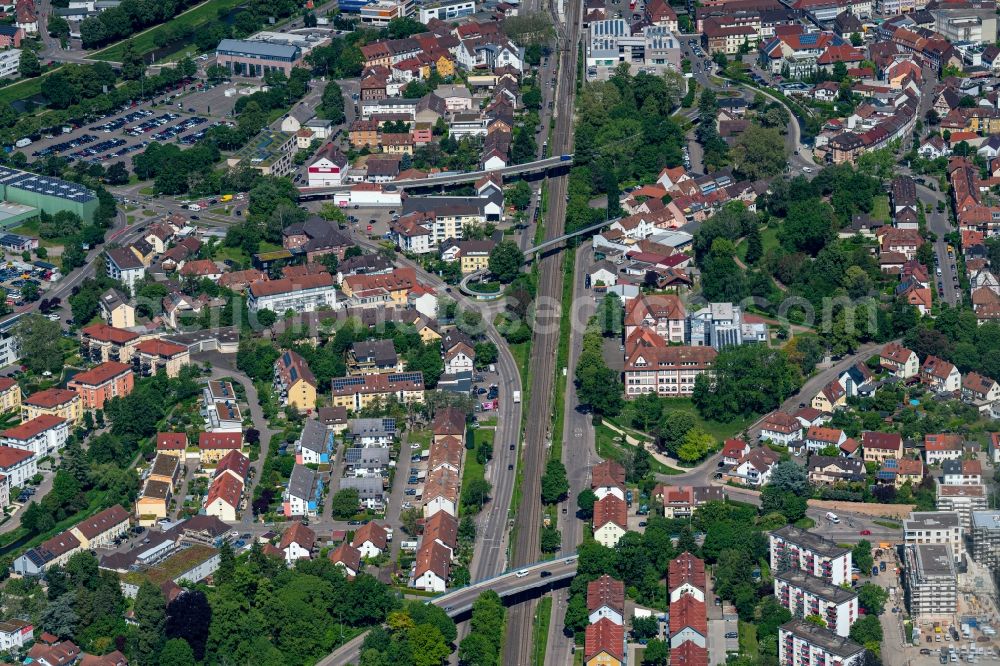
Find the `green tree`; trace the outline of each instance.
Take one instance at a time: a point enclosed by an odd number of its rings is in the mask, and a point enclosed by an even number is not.
[[[561,532],[553,526],[542,527],[540,539],[540,548],[543,553],[553,553],[558,551],[561,546]]]
[[[770,178],[782,172],[786,165],[785,142],[778,129],[762,127],[751,122],[746,130],[736,138],[731,151],[734,167],[738,173],[750,180],[756,180]]]
[[[597,500],[596,494],[590,488],[586,488],[577,495],[577,506],[580,514],[580,518],[584,520],[589,520],[592,518],[593,514],[594,505]]]
[[[461,502],[465,510],[474,513],[478,513],[489,499],[493,488],[489,482],[482,478],[472,479],[462,490],[461,497]]]
[[[859,603],[865,610],[868,615],[878,616],[882,614],[889,596],[886,589],[878,585],[867,582],[858,589],[858,599]]]
[[[658,635],[659,631],[659,623],[655,616],[634,617],[632,621],[632,634],[635,639],[651,639]]]
[[[862,539],[853,547],[852,556],[852,561],[864,575],[870,575],[871,570],[874,563],[872,552],[872,545],[867,539]]]
[[[28,78],[38,77],[41,73],[41,65],[34,51],[30,49],[24,49],[22,51],[19,63],[19,72],[21,76]]]
[[[347,520],[359,512],[359,497],[357,489],[351,488],[344,488],[335,493],[330,500],[332,514],[335,519],[342,520]]]
[[[566,473],[566,469],[561,461],[554,459],[550,459],[546,465],[545,471],[541,478],[541,497],[543,502],[547,504],[554,504],[565,499],[569,490],[569,485]]]
[[[706,418],[730,421],[739,416],[748,416],[773,411],[786,398],[797,390],[801,383],[798,370],[790,364],[784,352],[764,345],[742,345],[721,350],[713,363],[713,378],[703,374],[697,377],[693,393],[693,400],[701,415]]]
[[[143,581],[139,588],[133,608],[137,627],[136,633],[137,639],[137,654],[141,664],[157,664],[159,655],[164,639],[164,630],[166,622],[166,605],[164,596],[159,587],[148,581]]]
[[[677,450],[677,456],[682,462],[692,463],[702,459],[716,448],[716,439],[699,427],[696,427],[689,430],[684,437]]]
[[[807,496],[811,494],[811,486],[805,468],[791,461],[779,461],[772,469],[769,484],[784,492],[790,492],[800,496]]]
[[[668,662],[669,650],[666,642],[659,639],[652,639],[646,645],[641,662],[642,666],[665,666]]]
[[[414,666],[439,666],[447,658],[451,651],[445,641],[441,633],[434,625],[424,624],[408,629],[407,636],[412,652]]]
[[[61,333],[59,323],[51,321],[39,314],[28,314],[15,324],[14,333],[20,347],[22,361],[31,371],[39,373],[46,371],[55,373],[62,369],[65,361],[61,347]]]
[[[163,649],[160,652],[158,662],[159,666],[195,666],[196,662],[191,646],[184,639],[170,639],[164,643]]]
[[[520,273],[520,269],[524,262],[524,255],[517,244],[512,241],[504,240],[497,244],[490,252],[488,263],[489,271],[504,283],[511,283]]]
[[[506,196],[506,200],[508,204],[519,210],[524,210],[529,206],[532,194],[532,190],[527,181],[520,180],[508,189]]]
[[[856,620],[851,627],[850,632],[850,638],[856,642],[867,647],[872,644],[880,644],[883,638],[883,632],[879,618],[875,615],[866,615]]]
[[[760,230],[758,226],[754,225],[748,233],[745,239],[747,243],[747,248],[745,257],[746,263],[751,264],[757,263],[763,255],[763,245]]]

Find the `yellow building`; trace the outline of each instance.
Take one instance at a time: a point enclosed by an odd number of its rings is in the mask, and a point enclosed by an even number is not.
[[[22,394],[19,384],[14,380],[8,377],[2,377],[0,380],[0,412],[15,412],[20,413],[22,405]]]
[[[492,240],[484,240],[482,241],[470,240],[468,241],[460,241],[459,246],[458,257],[460,262],[462,274],[470,274],[482,270],[486,270],[488,266],[490,253],[495,245]]]
[[[201,432],[199,436],[200,463],[204,467],[214,467],[216,463],[233,450],[242,451],[243,433],[229,433],[223,432],[217,433]]]
[[[837,408],[846,405],[846,391],[839,381],[835,379],[820,390],[810,403],[813,408],[825,413],[831,413]]]
[[[102,318],[109,326],[119,329],[127,329],[135,327],[135,307],[128,302],[128,298],[122,293],[116,289],[110,289],[101,296],[100,307]]]
[[[140,526],[147,527],[154,525],[159,519],[167,518],[169,505],[172,498],[172,489],[168,483],[150,478],[146,482],[140,497],[136,501],[136,514]]]
[[[22,421],[28,421],[44,414],[55,416],[65,419],[72,424],[77,424],[82,420],[84,411],[81,396],[76,392],[71,390],[52,388],[28,396],[23,402],[21,412]]]
[[[415,272],[412,268],[396,268],[391,273],[383,274],[364,274],[345,277],[341,285],[341,290],[347,298],[352,298],[356,292],[373,292],[380,290],[387,293],[391,302],[387,304],[399,307],[406,307],[410,290],[417,284]]]
[[[359,411],[378,401],[384,402],[392,398],[403,404],[422,404],[424,400],[424,380],[421,372],[406,372],[393,374],[376,374],[359,377],[341,377],[332,379],[332,406],[343,407],[352,411]]]
[[[141,373],[145,376],[155,375],[162,368],[168,377],[173,378],[178,376],[182,368],[190,363],[190,354],[188,348],[177,344],[158,339],[144,340],[136,346],[135,350],[139,357]]]
[[[286,404],[301,412],[310,412],[315,409],[317,397],[317,383],[315,377],[304,358],[294,351],[288,350],[280,355],[274,366],[274,385]]]

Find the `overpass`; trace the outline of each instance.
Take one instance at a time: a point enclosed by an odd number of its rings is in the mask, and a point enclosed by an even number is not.
[[[524,253],[526,257],[556,246],[562,243],[567,239],[589,233],[610,225],[622,218],[617,218],[608,220],[566,233],[560,236],[543,242],[535,246],[525,249]]]
[[[391,181],[383,184],[400,189],[419,187],[430,187],[450,185],[476,181],[485,176],[497,174],[505,177],[509,176],[543,172],[553,169],[572,166],[573,162],[573,154],[568,155],[559,155],[521,164],[495,169],[443,174],[422,178]],[[342,185],[311,187],[298,187],[300,199],[307,198],[321,198],[337,193],[348,192],[356,183],[347,183]]]
[[[578,557],[575,552],[556,559],[537,563],[490,578],[479,581],[469,586],[452,590],[432,599],[427,602],[443,608],[450,617],[454,617],[469,613],[477,597],[486,590],[493,590],[502,598],[515,597],[522,594],[530,594],[544,591],[553,584],[570,580],[576,575]],[[339,666],[357,662],[367,631],[342,645],[333,652],[317,662],[317,666]],[[549,572],[544,577],[542,572]]]

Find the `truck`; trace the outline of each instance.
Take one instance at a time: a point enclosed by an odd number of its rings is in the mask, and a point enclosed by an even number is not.
[[[232,201],[234,195],[230,194],[225,194],[220,197],[220,201],[224,203]]]
[[[26,137],[20,139],[15,142],[15,147],[22,148],[31,145],[33,142],[31,138]]]
[[[518,405],[521,401],[521,392],[519,391],[513,391],[512,398],[513,396],[513,402]]]
[[[825,516],[829,522],[835,524],[839,524],[840,520],[836,514],[832,512],[826,512]]]

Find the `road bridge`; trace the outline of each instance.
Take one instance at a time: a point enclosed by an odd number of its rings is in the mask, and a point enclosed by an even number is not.
[[[547,172],[551,170],[567,168],[573,165],[573,154],[559,155],[521,164],[509,166],[497,169],[435,175],[422,178],[391,181],[383,184],[397,189],[434,187],[474,182],[485,176],[493,174],[508,176]],[[313,187],[298,187],[300,200],[324,198],[337,193],[348,192],[356,183],[346,183],[341,185]]]
[[[567,239],[593,232],[617,222],[620,218],[615,218],[585,227],[571,232],[565,233],[559,236],[545,241],[535,246],[525,249],[524,253],[526,257],[546,250],[552,247],[557,247]]]

